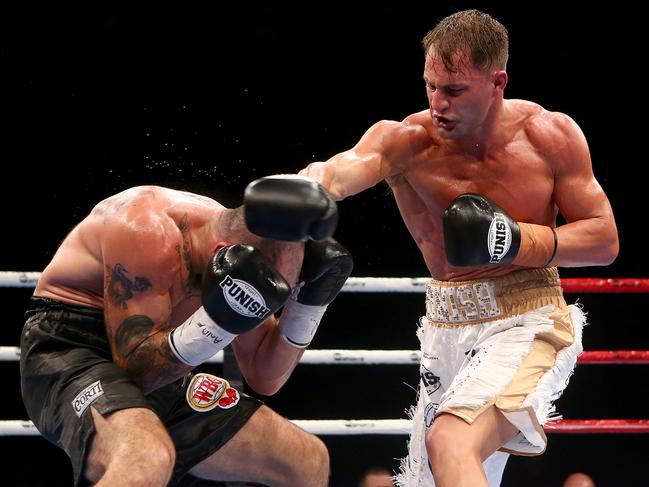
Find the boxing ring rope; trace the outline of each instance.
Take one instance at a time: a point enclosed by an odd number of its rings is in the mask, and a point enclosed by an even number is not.
[[[318,435],[405,435],[409,434],[411,426],[411,420],[405,419],[369,419],[361,420],[290,420],[294,424],[311,433]],[[600,434],[604,433],[615,434],[630,434],[649,433],[649,420],[602,419],[598,420],[592,419],[588,420],[561,420],[546,424],[544,428],[545,433],[582,434]],[[40,434],[31,421],[23,420],[0,421],[0,436],[39,436]]]
[[[649,279],[633,278],[561,278],[562,287],[566,293],[649,293]],[[406,278],[364,277],[350,277],[341,291],[346,292],[361,292],[365,293],[376,292],[406,293],[417,292],[424,292],[426,285],[430,279],[425,277]],[[0,271],[0,287],[35,287],[41,272]]]
[[[417,350],[363,350],[329,349],[324,350],[307,349],[300,360],[300,364],[308,364],[331,365],[335,364],[362,365],[406,365],[411,364],[418,365],[421,357],[421,352]],[[618,351],[584,351],[578,358],[577,362],[581,364],[649,364],[649,351],[645,350],[630,351],[620,350]],[[20,352],[19,347],[5,346],[0,346],[0,361],[19,361]],[[220,351],[211,358],[205,363],[224,363],[224,352]]]
[[[418,365],[421,354],[418,350],[306,350],[300,364],[400,365],[407,364]],[[316,435],[406,435],[410,432],[411,419],[355,419],[351,420],[292,420],[296,425]],[[543,429],[548,433],[588,434],[599,433],[649,433],[649,419],[592,419],[582,420],[574,419],[549,422]],[[629,278],[566,278],[560,280],[565,293],[649,293],[649,279]],[[374,293],[378,292],[403,293],[424,292],[429,279],[424,277],[408,278],[378,278],[356,277],[348,280],[341,291],[349,292]],[[585,351],[578,358],[578,364],[649,364],[649,350],[619,350],[615,351]],[[0,287],[34,288],[40,276],[39,272],[0,271]],[[22,420],[0,420],[0,436],[36,436],[40,434],[30,421]],[[0,346],[0,361],[19,361],[20,352],[18,347]],[[206,362],[223,363],[225,352],[221,351]]]

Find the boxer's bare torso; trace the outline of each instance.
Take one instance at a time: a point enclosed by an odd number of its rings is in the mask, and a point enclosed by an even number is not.
[[[160,187],[145,186],[132,188],[111,197],[97,204],[88,216],[73,229],[63,241],[51,262],[44,271],[35,290],[35,295],[43,296],[69,303],[104,309],[104,280],[113,281],[107,289],[113,289],[116,294],[137,291],[138,286],[146,286],[144,279],[150,284],[160,279],[170,283],[169,291],[173,311],[171,322],[180,321],[200,305],[199,276],[203,269],[196,269],[197,257],[194,252],[196,238],[190,230],[190,225],[195,228],[203,227],[210,219],[218,219],[224,207],[212,199],[194,194]],[[133,276],[125,266],[106,262],[104,254],[108,247],[110,251],[118,249],[152,263],[146,276]],[[143,240],[151,245],[143,247],[137,234],[154,236]]]
[[[481,267],[451,267],[445,258],[442,225],[443,212],[455,197],[466,192],[480,193],[493,200],[516,221],[553,227],[559,208],[568,221],[600,219],[607,227],[613,219],[608,200],[594,177],[586,142],[576,124],[564,114],[549,112],[534,103],[521,100],[504,100],[488,137],[441,137],[438,132],[440,123],[426,110],[410,115],[403,122],[381,121],[371,127],[353,149],[341,153],[324,162],[313,163],[301,172],[322,182],[335,198],[342,199],[386,179],[390,185],[404,221],[420,250],[431,275],[438,280],[462,280],[507,274],[518,267],[512,265]],[[572,255],[567,249],[569,260],[562,265],[584,265],[592,256],[576,247]],[[576,242],[569,233],[564,236],[564,245]],[[460,129],[451,122],[443,128],[448,132]]]
[[[539,105],[528,101],[502,98],[508,75],[502,70],[480,70],[461,56],[455,58],[458,69],[450,72],[438,56],[428,54],[424,71],[429,108],[410,115],[400,122],[383,120],[370,127],[353,148],[335,155],[326,161],[312,163],[300,172],[317,180],[338,200],[353,195],[384,180],[390,185],[404,221],[420,250],[431,275],[438,280],[465,280],[506,274],[519,267],[511,265],[500,265],[476,267],[451,267],[446,258],[442,225],[443,212],[455,198],[464,193],[478,193],[492,200],[516,221],[554,228],[557,212],[561,213],[568,223],[557,230],[559,245],[552,263],[563,266],[599,265],[610,262],[610,257],[617,247],[617,236],[612,212],[608,199],[593,174],[588,145],[579,126],[565,114],[547,111]]]
[[[479,193],[497,202],[514,220],[549,226],[553,226],[558,210],[553,200],[555,164],[551,157],[553,140],[563,145],[560,115],[548,113],[535,104],[511,99],[507,106],[507,119],[501,122],[506,128],[494,143],[489,143],[486,149],[477,144],[472,153],[452,140],[445,140],[437,135],[428,110],[411,115],[402,123],[391,129],[403,134],[394,134],[407,146],[408,156],[394,163],[400,168],[386,179],[391,188],[405,223],[421,251],[431,275],[440,280],[456,280],[499,275],[511,272],[513,266],[498,266],[478,268],[453,268],[446,262],[442,229],[442,216],[445,209],[455,197],[463,193]]]

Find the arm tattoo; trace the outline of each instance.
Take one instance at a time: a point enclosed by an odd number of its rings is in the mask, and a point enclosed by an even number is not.
[[[114,268],[110,269],[110,276],[108,284],[108,293],[110,298],[114,304],[123,309],[127,309],[127,301],[131,299],[134,295],[134,291],[141,292],[150,288],[152,284],[147,277],[135,277],[134,282],[127,276],[128,272],[121,263],[117,263]]]
[[[136,315],[130,317],[123,321],[115,336],[115,343],[116,349],[121,358],[125,360],[125,370],[132,378],[142,386],[147,393],[171,382],[185,374],[189,369],[185,364],[180,363],[169,347],[167,336],[170,330],[159,331],[150,336],[154,323],[148,316]]]
[[[171,382],[182,376],[188,369],[187,365],[181,364],[173,354],[170,349],[166,337],[168,332],[157,335],[165,339],[156,344],[154,339],[145,341],[141,346],[137,348],[127,361],[126,368],[127,373],[143,386],[146,391],[151,391]]]
[[[115,344],[116,350],[120,356],[126,358],[144,341],[148,338],[149,334],[153,328],[153,320],[147,316],[143,315],[134,315],[125,319],[115,333]]]

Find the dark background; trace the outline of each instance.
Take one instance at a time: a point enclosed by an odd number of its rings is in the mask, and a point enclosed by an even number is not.
[[[640,74],[646,52],[645,19],[623,2],[595,8],[568,10],[568,2],[537,2],[516,7],[472,2],[403,3],[402,7],[354,6],[323,4],[291,8],[243,6],[204,10],[152,10],[145,15],[126,12],[33,11],[0,15],[0,158],[5,188],[0,194],[4,225],[0,270],[42,271],[66,233],[102,198],[137,184],[159,184],[207,194],[230,206],[239,203],[246,184],[254,178],[278,172],[296,172],[310,161],[324,159],[352,145],[371,124],[381,119],[399,119],[426,107],[420,39],[443,16],[466,7],[481,7],[503,22],[510,32],[509,97],[534,100],[549,109],[567,113],[579,123],[589,140],[595,172],[615,208],[621,243],[620,257],[609,267],[562,269],[562,277],[648,277],[642,228],[645,152],[646,76]],[[300,366],[286,386],[266,403],[285,416],[298,419],[404,418],[418,380],[417,366]],[[646,435],[551,435],[548,450],[541,458],[511,458],[502,486],[559,486],[568,472],[586,471],[602,486],[648,486],[645,464],[649,449]],[[426,269],[384,184],[340,203],[341,219],[337,237],[355,255],[355,276],[426,276]],[[331,307],[311,348],[415,349],[415,321],[424,312],[422,295],[343,294]],[[648,418],[646,365],[580,365],[557,408],[567,418]],[[586,349],[648,349],[645,295],[594,295],[568,296],[583,303],[590,317],[583,341]],[[8,486],[69,485],[72,473],[65,454],[38,437],[0,437],[0,463],[4,468],[0,484]],[[353,486],[364,469],[374,464],[395,468],[405,452],[406,436],[324,436],[332,457],[332,487]],[[2,289],[3,319],[0,345],[17,345],[29,289]],[[27,419],[21,402],[17,362],[2,362],[1,416],[5,419]]]

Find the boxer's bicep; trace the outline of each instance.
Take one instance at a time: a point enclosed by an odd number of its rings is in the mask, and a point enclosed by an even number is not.
[[[594,175],[590,154],[584,134],[575,122],[566,115],[555,113],[550,116],[551,130],[546,131],[552,138],[552,145],[548,144],[553,150],[547,152],[547,157],[551,164],[554,181],[553,197],[558,209],[568,223],[557,228],[558,244],[557,256],[554,263],[561,266],[605,265],[613,261],[618,251],[618,237],[612,209],[608,198]]]
[[[119,231],[113,239],[108,239],[103,248],[104,264],[104,309],[107,332],[114,361],[139,382],[140,377],[148,376],[151,369],[165,370],[163,364],[173,358],[166,339],[172,307],[170,289],[173,283],[173,276],[177,275],[180,260],[176,253],[168,251],[164,246],[160,246],[160,237],[154,234],[123,235],[119,238]]]
[[[553,155],[555,175],[555,198],[562,215],[569,221],[575,221],[588,218],[595,218],[603,215],[609,211],[608,199],[594,175],[589,150],[585,139],[580,129],[565,122],[562,131],[565,138],[565,143],[557,153]]]

